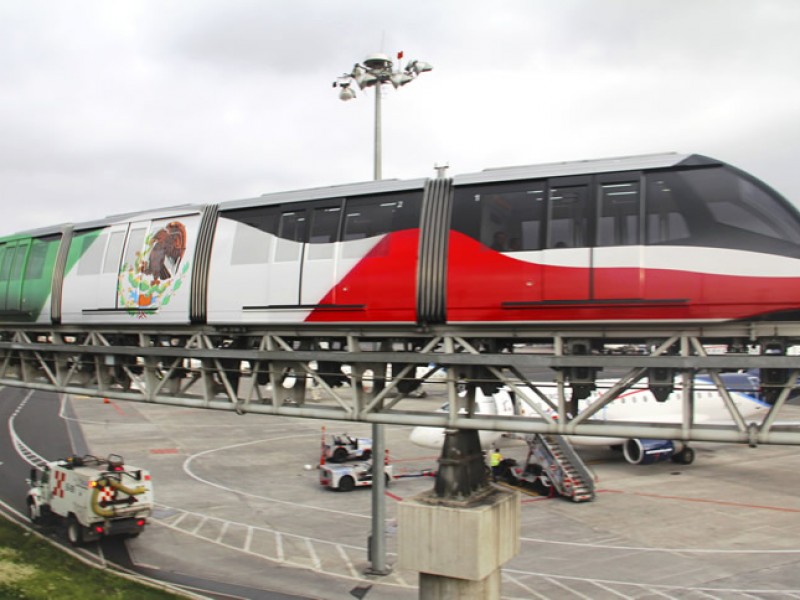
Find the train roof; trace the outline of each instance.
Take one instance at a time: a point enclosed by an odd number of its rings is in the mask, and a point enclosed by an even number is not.
[[[253,198],[229,201],[220,203],[219,210],[224,211],[260,206],[319,199],[329,199],[333,197],[349,197],[374,193],[385,193],[405,191],[424,188],[426,178],[407,180],[389,179],[305,189],[270,193]]]
[[[635,171],[666,168],[678,166],[707,166],[723,164],[719,161],[700,154],[663,153],[587,160],[571,161],[486,169],[480,172],[454,176],[454,184],[457,185],[505,180],[530,179],[625,171]]]

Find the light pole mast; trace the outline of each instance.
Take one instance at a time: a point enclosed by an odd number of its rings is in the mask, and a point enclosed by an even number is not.
[[[381,89],[384,84],[390,84],[396,89],[412,81],[420,74],[432,70],[432,65],[421,61],[411,59],[401,71],[399,63],[404,53],[400,52],[397,57],[398,63],[396,70],[393,62],[386,54],[378,53],[367,56],[362,63],[356,63],[351,72],[343,74],[332,85],[340,89],[339,98],[344,101],[350,100],[356,97],[356,93],[353,83],[361,90],[371,87],[375,87],[374,144],[373,156],[374,160],[373,179],[378,180],[382,179],[382,122]]]
[[[350,73],[346,73],[334,80],[333,87],[340,87],[339,98],[344,101],[350,100],[356,97],[356,92],[352,86],[353,82],[362,90],[369,87],[375,87],[375,96],[373,170],[373,180],[382,180],[382,136],[381,89],[384,84],[389,83],[396,89],[414,80],[419,74],[433,70],[430,64],[416,60],[409,61],[403,70],[393,68],[393,62],[387,55],[379,53],[368,55],[362,63],[356,63]],[[370,572],[379,575],[386,575],[391,571],[386,562],[386,543],[385,528],[386,512],[384,496],[385,492],[385,475],[384,462],[386,450],[384,430],[384,424],[374,423],[372,427],[373,444],[372,463],[373,488],[372,493],[372,524],[369,548]],[[403,55],[401,51],[397,56],[398,64]],[[353,377],[361,377],[356,370]],[[360,380],[353,383],[360,387]]]

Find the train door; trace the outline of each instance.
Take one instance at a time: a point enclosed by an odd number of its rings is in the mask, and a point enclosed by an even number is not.
[[[23,283],[23,275],[31,242],[30,238],[26,240],[21,240],[16,243],[12,252],[7,251],[7,256],[5,262],[10,262],[8,270],[7,287],[5,299],[5,311],[18,312],[21,310],[22,287]]]
[[[308,223],[307,211],[299,208],[282,212],[278,221],[277,237],[273,259],[270,267],[268,297],[268,305],[274,308],[297,306],[300,302],[300,281],[302,269],[304,245]]]
[[[639,301],[643,296],[644,272],[644,248],[642,242],[642,208],[639,177],[628,173],[597,176],[597,225],[595,246],[592,259],[593,269],[593,300]]]
[[[120,256],[128,229],[127,225],[116,225],[106,229],[93,243],[96,248],[88,250],[96,257],[88,256],[83,259],[80,266],[85,272],[91,267],[93,273],[95,273],[91,287],[95,295],[94,302],[85,306],[88,310],[91,306],[101,310],[113,310],[117,308],[117,291],[120,268]]]
[[[548,213],[546,247],[543,251],[542,288],[542,298],[543,302],[580,301],[587,301],[590,297],[591,265],[591,245],[589,224],[591,221],[589,195],[589,177],[551,179],[548,191]]]
[[[338,246],[337,242],[340,226],[342,211],[341,201],[336,201],[335,204],[318,206],[309,211],[310,215],[310,221],[307,241],[302,252],[302,264],[299,291],[300,291],[300,304],[306,306],[316,306],[334,288],[337,281],[337,266],[336,257]]]
[[[136,307],[142,309],[147,308],[146,296],[142,294],[141,263],[145,240],[150,225],[149,221],[140,221],[112,229],[112,236],[118,236],[124,226],[124,249],[122,253],[122,260],[118,264],[113,284],[114,303],[117,309]],[[109,281],[106,293],[111,292],[111,282]],[[113,261],[113,257],[109,256],[109,262]]]

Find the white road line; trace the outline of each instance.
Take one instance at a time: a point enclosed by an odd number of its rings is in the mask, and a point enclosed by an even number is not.
[[[634,596],[629,596],[617,591],[612,588],[601,583],[597,581],[591,581],[592,584],[615,595],[628,600],[634,600]]]
[[[251,551],[251,547],[253,535],[253,527],[248,526],[246,536],[244,547],[244,551],[250,553]]]
[[[580,597],[586,600],[593,600],[588,596],[584,595],[577,591],[562,583],[556,579],[551,576],[547,576],[543,578],[550,583],[556,586],[561,588],[570,593]]]
[[[348,555],[340,544],[337,544],[336,547],[337,551],[344,562],[352,577],[358,577],[359,575]]]
[[[308,538],[306,538],[305,542],[315,570],[320,571],[322,567],[322,564],[316,551],[314,546]]]
[[[536,597],[542,600],[550,600],[548,597],[538,593],[532,588],[524,584],[516,578],[512,576],[505,572],[502,573],[503,577],[517,586],[521,588],[531,595],[528,597],[531,598]]]
[[[719,549],[685,548],[647,547],[625,546],[614,546],[610,545],[576,542],[570,542],[547,539],[531,538],[521,537],[520,540],[527,543],[559,545],[598,549],[643,552],[693,553],[700,554],[800,554],[800,548],[796,549]]]
[[[204,516],[203,516],[197,526],[193,529],[191,533],[196,534],[198,533],[208,520],[208,517]]]
[[[231,521],[224,521],[221,529],[215,541],[219,544],[226,533]]]
[[[282,562],[285,560],[285,556],[283,542],[282,534],[276,531],[275,534],[276,554],[279,560]]]

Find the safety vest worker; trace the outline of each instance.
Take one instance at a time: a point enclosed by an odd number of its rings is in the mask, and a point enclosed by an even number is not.
[[[494,468],[498,467],[500,463],[503,459],[502,455],[497,448],[491,455],[490,460],[490,467]]]

